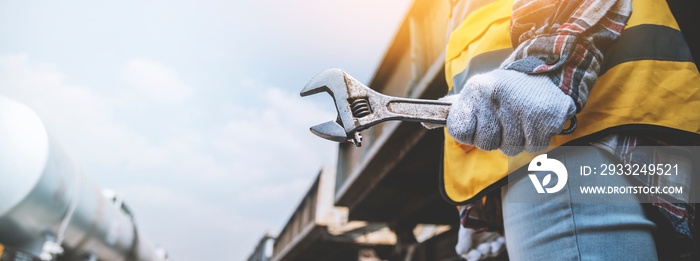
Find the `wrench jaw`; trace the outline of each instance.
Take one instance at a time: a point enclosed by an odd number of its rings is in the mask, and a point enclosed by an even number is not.
[[[342,92],[337,92],[339,91],[346,90],[345,81],[345,75],[343,71],[339,69],[335,68],[331,68],[323,71],[312,78],[305,86],[299,94],[303,97],[315,94],[322,92],[328,92],[335,100],[335,95],[342,95]]]
[[[361,147],[362,137],[359,131],[353,131],[352,134],[347,134],[344,129],[341,125],[334,121],[329,121],[324,123],[313,126],[310,129],[311,132],[319,137],[329,140],[342,143],[349,142],[354,144],[358,147]]]
[[[379,123],[390,120],[397,120],[440,123],[440,118],[446,118],[450,104],[443,102],[401,98],[387,96],[373,90],[339,69],[328,69],[314,76],[301,92],[301,97],[322,92],[328,92],[334,100],[338,114],[338,120],[324,123],[312,127],[311,131],[318,136],[329,140],[341,142],[353,142],[357,147],[361,146],[362,137],[360,131]]]
[[[309,129],[312,133],[322,138],[333,141],[338,142],[347,142],[348,138],[343,127],[335,121],[329,121],[324,123],[313,126]]]
[[[363,85],[348,75],[340,69],[332,68],[323,71],[311,79],[302,90],[299,94],[303,97],[323,92],[327,92],[334,100],[338,114],[338,121],[330,121],[310,127],[311,132],[322,138],[338,142],[351,142],[360,147],[362,138],[358,131],[356,131],[359,125],[352,113],[349,103],[353,96],[358,96],[357,89],[362,90]]]

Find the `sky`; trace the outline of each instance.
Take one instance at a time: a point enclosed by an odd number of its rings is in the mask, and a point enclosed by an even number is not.
[[[0,94],[17,100],[33,108],[43,120],[52,137],[101,188],[113,189],[123,196],[134,213],[138,227],[148,240],[165,248],[174,260],[245,260],[265,232],[279,232],[323,165],[335,164],[338,145],[316,137],[308,131],[309,126],[335,119],[335,109],[329,96],[323,95],[301,98],[298,94],[307,81],[320,71],[332,67],[342,68],[365,84],[369,81],[408,8],[410,0],[374,1],[370,0],[166,1],[162,0],[86,1],[0,1]]]

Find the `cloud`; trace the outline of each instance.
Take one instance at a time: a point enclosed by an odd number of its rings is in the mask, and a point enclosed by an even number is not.
[[[319,138],[308,131],[310,126],[335,118],[334,109],[328,110],[308,100],[301,98],[298,94],[271,87],[264,87],[257,85],[263,91],[250,99],[258,101],[259,106],[247,106],[231,103],[225,105],[226,111],[236,115],[225,122],[212,139],[213,146],[223,154],[228,155],[237,165],[232,170],[243,179],[251,182],[256,181],[267,182],[263,185],[273,185],[286,182],[295,182],[302,177],[307,181],[312,179],[323,163],[334,164],[336,144]]]
[[[30,63],[28,54],[12,54],[0,57],[0,90],[6,95],[22,101],[39,111],[50,113],[57,108],[61,109],[63,113],[77,119],[93,120],[99,117],[99,113],[110,109],[106,101],[83,86],[66,84],[63,75],[56,70],[54,65],[46,63]],[[60,97],[59,99],[50,97]]]
[[[137,58],[129,61],[125,69],[123,77],[128,83],[138,87],[144,93],[159,101],[174,102],[178,102],[189,96],[193,91],[183,83],[175,71],[159,62],[150,60]]]
[[[151,140],[129,126],[114,119],[115,109],[118,102],[102,97],[88,87],[68,83],[63,75],[51,63],[31,62],[28,54],[12,54],[0,57],[0,94],[16,99],[34,109],[44,122],[52,136],[75,158],[85,162],[78,165],[98,166],[102,173],[91,173],[92,177],[114,173],[110,170],[123,169],[119,166],[137,166],[141,168],[160,166],[166,163],[169,148],[158,146]]]
[[[0,56],[0,94],[19,100],[38,112],[57,141],[63,145],[78,165],[103,188],[114,188],[126,197],[146,238],[169,250],[174,258],[185,260],[242,260],[249,254],[259,237],[267,231],[278,231],[301,199],[323,163],[334,163],[336,144],[316,137],[308,131],[308,126],[335,118],[333,107],[321,107],[314,101],[252,79],[245,80],[248,86],[256,90],[243,103],[230,101],[197,103],[193,101],[165,108],[178,116],[178,121],[163,120],[161,105],[132,95],[102,96],[95,87],[72,84],[53,64],[32,61],[27,53]],[[154,120],[148,121],[129,121],[136,117]],[[167,127],[160,126],[169,122]]]

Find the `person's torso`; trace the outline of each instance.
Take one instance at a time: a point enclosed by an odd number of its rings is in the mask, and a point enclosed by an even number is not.
[[[675,132],[680,134],[700,133],[700,78],[685,41],[665,1],[661,0],[633,0],[633,13],[620,39],[608,49],[599,77],[590,95],[586,107],[578,114],[579,126],[573,134],[565,136],[557,136],[552,139],[551,149],[569,142],[631,129],[646,129]],[[452,5],[451,20],[448,29],[449,34],[446,54],[445,73],[450,93],[458,93],[469,78],[474,75],[496,69],[513,50],[509,33],[513,0],[479,0],[473,1],[461,0]],[[445,132],[444,163],[441,188],[444,198],[455,204],[464,203],[504,184],[510,169],[524,165],[535,156],[524,153],[509,159],[497,151],[482,151],[455,141]]]

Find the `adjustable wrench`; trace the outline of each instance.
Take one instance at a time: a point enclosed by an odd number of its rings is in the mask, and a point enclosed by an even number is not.
[[[445,125],[451,102],[434,100],[401,98],[384,95],[375,91],[364,85],[340,69],[331,68],[323,71],[310,80],[300,93],[302,97],[322,92],[328,92],[334,100],[338,114],[338,119],[310,127],[311,132],[322,138],[338,142],[351,142],[360,147],[362,138],[359,132],[383,121],[396,120],[431,123]],[[573,132],[577,124],[576,118],[574,115],[568,128],[562,131],[559,135],[567,135]]]

